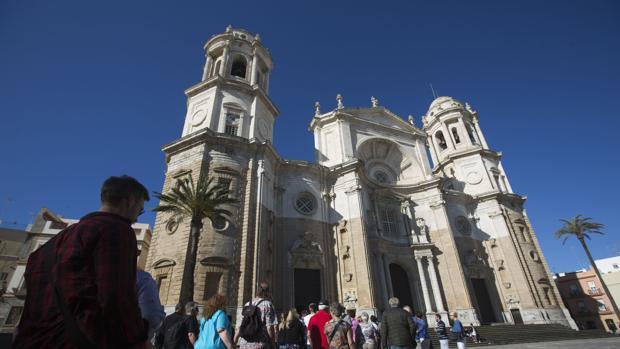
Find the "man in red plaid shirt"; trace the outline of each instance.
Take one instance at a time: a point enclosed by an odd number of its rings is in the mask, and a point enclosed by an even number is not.
[[[136,265],[137,241],[131,225],[144,210],[144,202],[149,200],[148,190],[131,176],[109,177],[104,183],[101,190],[101,207],[99,211],[86,215],[77,223],[68,227],[30,255],[25,272],[27,296],[21,319],[12,348],[149,348],[147,341],[148,323],[141,317],[136,289]]]

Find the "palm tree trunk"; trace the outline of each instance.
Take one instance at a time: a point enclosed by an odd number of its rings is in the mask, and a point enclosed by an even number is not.
[[[620,312],[604,281],[602,277],[588,248],[584,238],[578,238],[594,270],[596,275],[600,281],[601,285],[611,304],[612,308],[615,313],[617,317],[620,317]]]
[[[198,241],[202,225],[202,221],[193,219],[190,226],[190,231],[184,264],[183,274],[180,293],[179,302],[180,304],[184,305],[188,302],[194,300],[194,275],[197,257]]]

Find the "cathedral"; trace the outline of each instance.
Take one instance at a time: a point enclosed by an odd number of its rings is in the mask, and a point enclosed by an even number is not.
[[[450,97],[437,97],[418,123],[410,116],[407,121],[389,110],[372,97],[368,107],[348,107],[338,94],[334,109],[324,110],[317,101],[313,115],[309,115],[309,129],[314,135],[316,162],[283,159],[272,144],[273,130],[279,111],[268,95],[273,59],[258,35],[229,26],[224,33],[213,36],[204,47],[206,59],[201,81],[186,90],[187,111],[180,139],[163,146],[167,167],[163,193],[187,176],[207,175],[228,186],[237,203],[231,206],[232,218],[204,222],[196,260],[194,299],[201,304],[217,292],[228,296],[230,314],[237,319],[243,304],[253,297],[261,280],[270,283],[274,303],[280,312],[294,306],[302,308],[321,299],[340,302],[348,308],[380,315],[388,306],[388,298],[395,296],[405,305],[447,318],[447,312],[457,311],[464,324],[510,323],[514,324],[573,323],[561,299],[524,208],[525,197],[514,193],[501,162],[501,153],[488,147],[475,109]],[[156,279],[162,303],[169,313],[178,301],[189,232],[189,220],[176,221],[165,213],[157,213],[146,269]]]

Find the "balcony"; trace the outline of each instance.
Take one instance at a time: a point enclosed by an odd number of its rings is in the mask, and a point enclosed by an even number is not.
[[[596,288],[592,288],[587,291],[588,295],[597,296],[603,295],[603,291],[602,293],[601,289]]]

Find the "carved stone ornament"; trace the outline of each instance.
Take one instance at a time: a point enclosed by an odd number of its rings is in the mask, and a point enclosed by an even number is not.
[[[504,282],[503,285],[506,289],[510,289],[511,287],[511,283],[509,282]]]
[[[317,116],[321,115],[320,107],[320,103],[317,101],[316,100],[314,107],[315,105],[315,116]]]
[[[415,125],[414,121],[414,117],[412,115],[408,115],[408,123],[411,125]]]
[[[353,279],[353,275],[352,273],[348,273],[344,275],[344,278],[346,282],[351,282]]]
[[[305,232],[300,234],[298,239],[294,242],[290,252],[322,253],[322,248],[318,242],[314,241],[314,235],[310,232]]]

